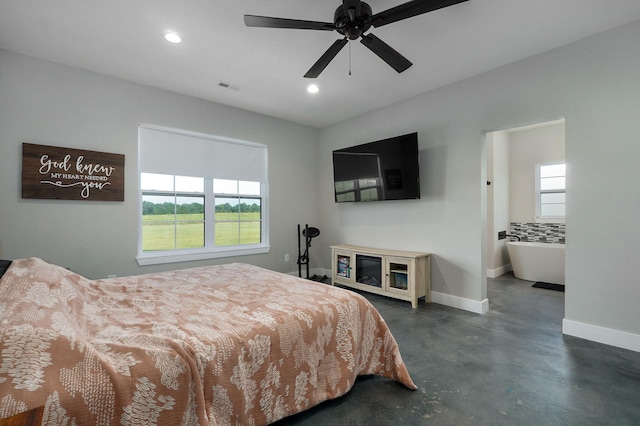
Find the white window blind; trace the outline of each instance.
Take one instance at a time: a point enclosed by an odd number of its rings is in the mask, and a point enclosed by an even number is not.
[[[267,182],[267,147],[264,145],[191,132],[148,125],[139,125],[139,149],[140,171],[146,173],[169,174],[183,176],[191,176],[214,177],[222,179],[241,180],[261,182]]]

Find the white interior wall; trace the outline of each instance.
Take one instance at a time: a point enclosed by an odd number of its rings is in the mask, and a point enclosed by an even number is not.
[[[509,201],[510,183],[509,172],[510,168],[509,153],[509,131],[497,131],[487,133],[486,143],[491,145],[491,151],[487,150],[487,174],[492,176],[491,185],[487,187],[487,242],[487,276],[494,278],[503,274],[511,269],[505,243],[508,239],[498,240],[498,232],[503,231],[509,232]]]
[[[486,176],[487,184],[486,195],[486,227],[487,231],[486,236],[486,256],[487,276],[492,278],[496,263],[495,261],[494,248],[497,244],[497,238],[491,238],[496,233],[495,228],[494,217],[495,213],[494,208],[494,190],[496,182],[494,176],[494,136],[495,132],[488,132],[485,136],[485,155],[487,159]]]
[[[565,332],[640,350],[640,311],[635,306],[640,294],[633,258],[640,248],[635,216],[640,208],[636,182],[640,180],[640,145],[637,140],[640,129],[640,86],[637,81],[640,59],[640,21],[527,59],[337,124],[320,130],[320,163],[319,192],[321,225],[327,244],[344,243],[432,252],[432,290],[444,302],[476,307],[486,299],[486,273],[483,256],[484,217],[482,212],[486,195],[482,135],[486,130],[504,129],[566,117],[566,158],[571,179],[568,187]],[[422,161],[422,200],[412,201],[335,205],[332,195],[331,150],[413,131],[419,132]],[[323,263],[330,264],[330,253],[327,247]],[[389,74],[389,85],[398,76]],[[408,72],[429,72],[411,68]]]
[[[0,49],[0,258],[11,259],[35,256],[67,267],[91,278],[103,278],[110,274],[125,275],[235,261],[249,262],[283,272],[298,271],[295,262],[297,254],[296,223],[318,222],[315,194],[317,166],[315,161],[301,161],[314,158],[317,151],[317,129],[99,75]],[[264,255],[139,267],[134,259],[137,255],[139,202],[137,168],[137,130],[140,122],[267,144],[269,151],[270,240],[271,252]],[[20,179],[21,167],[21,146],[23,142],[125,154],[125,202],[110,202],[21,199]],[[316,267],[315,253],[311,252],[311,266]],[[290,254],[289,263],[284,261],[284,254]]]

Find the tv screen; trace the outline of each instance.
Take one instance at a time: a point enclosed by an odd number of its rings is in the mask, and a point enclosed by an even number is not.
[[[335,199],[336,203],[392,200],[415,199],[420,199],[418,138],[416,133],[404,135],[350,147],[333,151],[334,183]]]

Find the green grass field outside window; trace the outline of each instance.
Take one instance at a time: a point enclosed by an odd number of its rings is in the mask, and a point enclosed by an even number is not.
[[[143,251],[156,251],[195,248],[201,248],[205,246],[204,233],[204,214],[179,214],[177,215],[143,215],[142,240]],[[245,213],[215,213],[215,245],[219,247],[250,244],[259,244],[261,240],[261,224],[259,212],[249,212]]]

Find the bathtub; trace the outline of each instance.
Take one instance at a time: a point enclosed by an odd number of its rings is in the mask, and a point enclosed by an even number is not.
[[[523,242],[515,241],[511,241],[506,244],[514,275],[518,278],[531,281],[538,281],[565,285],[565,245],[556,243]]]

